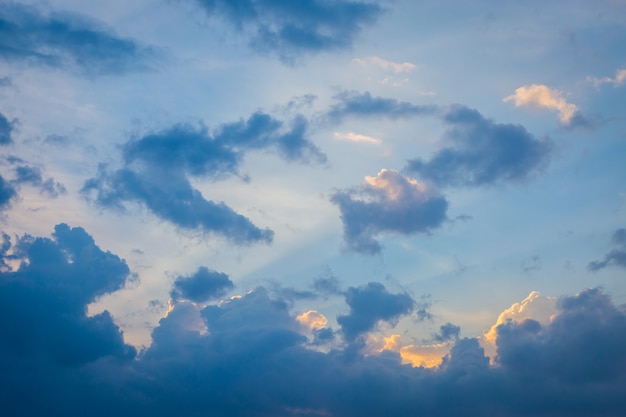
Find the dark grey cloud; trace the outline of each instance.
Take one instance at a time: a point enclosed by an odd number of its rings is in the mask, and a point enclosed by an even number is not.
[[[179,300],[153,331],[153,344],[138,356],[121,340],[121,334],[107,313],[86,318],[86,305],[97,296],[119,289],[129,277],[128,267],[116,255],[100,250],[84,230],[59,224],[51,239],[25,236],[15,245],[17,254],[26,260],[17,270],[0,272],[0,404],[10,415],[119,416],[149,415],[156,416],[275,416],[428,416],[495,415],[504,417],[621,416],[626,406],[626,311],[617,307],[603,291],[595,289],[559,301],[560,313],[546,326],[530,320],[498,327],[498,365],[492,367],[476,339],[459,339],[438,369],[426,369],[402,365],[399,355],[389,351],[378,355],[364,355],[356,343],[322,352],[310,349],[311,344],[299,332],[301,328],[289,310],[289,304],[260,288],[222,304],[202,306]],[[378,320],[391,320],[411,310],[413,302],[407,294],[391,294],[380,284],[374,283],[345,291],[354,332],[371,330]],[[317,336],[321,339],[333,339],[333,331],[329,327]],[[1,252],[5,258],[8,248],[3,243]]]
[[[350,250],[366,254],[378,254],[381,250],[381,245],[375,240],[376,236],[382,233],[397,233],[407,235],[419,233],[426,233],[442,224],[446,217],[448,202],[432,188],[419,183],[392,170],[383,169],[376,177],[366,177],[366,181],[360,186],[345,190],[339,190],[332,195],[330,200],[339,207],[344,231],[344,240]]]
[[[616,307],[607,294],[596,288],[583,291],[578,296],[562,298],[558,305],[560,312],[548,325],[544,326],[533,320],[527,320],[520,323],[508,323],[498,327],[498,362],[510,372],[521,377],[532,375],[542,387],[552,381],[573,387],[591,387],[593,383],[616,384],[612,388],[624,387],[624,375],[626,371],[626,317],[624,309]],[[585,397],[592,394],[585,392]]]
[[[521,181],[543,168],[547,163],[553,146],[549,140],[539,140],[531,134],[521,125],[497,123],[484,117],[476,110],[460,105],[454,105],[443,116],[444,123],[452,127],[444,134],[444,140],[449,144],[434,154],[429,160],[417,159],[410,160],[404,170],[440,186],[479,186],[512,181]]]
[[[118,37],[94,19],[74,14],[56,12],[48,14],[43,13],[35,7],[10,2],[6,2],[0,5],[0,59],[5,61],[59,67],[75,68],[88,75],[116,74],[149,68],[158,55],[154,50],[140,45],[132,40]]]
[[[381,283],[372,282],[360,287],[351,287],[346,291],[345,296],[346,302],[350,308],[349,314],[336,317],[337,321],[341,327],[341,330],[347,340],[352,341],[365,332],[372,330],[380,321],[392,321],[411,312],[416,304],[412,297],[406,293],[394,294],[389,293]]]
[[[14,186],[0,175],[0,211],[8,208],[12,199],[17,196],[17,191]]]
[[[250,38],[250,46],[259,52],[276,54],[282,59],[288,61],[303,53],[316,52],[346,48],[350,46],[364,26],[372,24],[384,11],[377,1],[338,0],[334,1],[320,0],[301,0],[296,2],[289,0],[245,0],[241,1],[219,0],[194,0],[211,16],[227,21],[235,28]]]
[[[239,175],[239,167],[246,152],[264,149],[274,150],[287,161],[324,163],[326,157],[307,137],[307,121],[302,117],[296,117],[289,125],[265,113],[257,112],[247,119],[222,125],[212,134],[205,128],[198,128],[187,125],[179,125],[129,141],[122,147],[124,168],[111,172],[102,166],[97,176],[86,181],[82,191],[100,206],[122,209],[125,202],[139,202],[157,216],[170,222],[181,228],[219,234],[238,244],[272,241],[273,231],[259,229],[250,220],[234,211],[224,203],[207,200],[199,191],[191,186],[190,177],[207,178],[217,180],[234,175]]]
[[[444,342],[452,340],[458,340],[460,333],[460,327],[448,322],[448,323],[440,326],[440,331],[434,335],[433,339],[438,342]]]
[[[588,269],[591,271],[597,271],[605,268],[609,266],[614,266],[626,268],[626,229],[621,228],[616,230],[613,234],[611,243],[615,248],[605,255],[603,260],[599,260],[593,261],[588,264]]]
[[[11,135],[13,130],[13,123],[8,120],[1,112],[0,115],[0,145],[7,145],[13,142]]]
[[[27,235],[19,238],[13,247],[12,258],[22,261],[16,270],[4,269],[0,275],[0,362],[12,378],[22,372],[10,363],[13,358],[19,360],[44,358],[54,364],[65,367],[76,367],[109,356],[121,359],[132,359],[135,354],[134,348],[124,344],[122,334],[107,311],[87,317],[87,305],[103,295],[122,288],[131,275],[127,265],[117,256],[101,250],[82,228],[71,228],[65,224],[58,224],[51,238],[34,238]],[[3,252],[6,258],[7,247]]]
[[[174,281],[174,285],[171,294],[174,299],[185,299],[200,303],[215,299],[221,297],[234,288],[234,284],[226,274],[209,269],[205,267],[200,267],[193,275],[187,276],[180,276]]]
[[[387,117],[392,119],[413,117],[420,115],[432,115],[439,111],[438,107],[431,105],[415,105],[411,103],[388,98],[372,97],[369,92],[361,93],[353,91],[345,91],[338,94],[334,97],[338,102],[327,112],[326,117],[334,122],[339,122],[348,117],[359,117],[363,118],[376,117]]]

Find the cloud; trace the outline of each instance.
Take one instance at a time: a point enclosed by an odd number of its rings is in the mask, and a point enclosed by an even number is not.
[[[8,120],[1,112],[0,115],[0,145],[7,145],[13,142],[11,135],[13,128],[13,123]]]
[[[10,62],[23,62],[29,65],[33,64],[60,67],[76,68],[88,75],[116,74],[148,69],[158,54],[152,49],[144,47],[129,39],[117,37],[95,20],[74,14],[56,12],[46,15],[40,12],[36,7],[4,2],[0,7],[0,59]]]
[[[452,144],[436,152],[430,160],[415,159],[408,161],[406,171],[440,186],[479,186],[511,181],[522,181],[545,166],[552,150],[552,144],[547,140],[539,140],[532,135],[521,125],[497,123],[484,117],[476,110],[460,105],[454,105],[446,112],[443,118],[444,123],[452,127],[444,135],[444,141]]]
[[[419,233],[427,233],[440,225],[446,218],[448,202],[432,188],[400,174],[394,170],[383,169],[374,177],[365,177],[364,183],[360,186],[345,190],[339,190],[332,195],[330,200],[339,207],[343,224],[345,242],[349,249],[365,254],[378,254],[381,250],[381,246],[374,238],[381,233],[398,233],[408,235]]]
[[[513,101],[516,107],[527,106],[539,108],[544,108],[558,111],[560,120],[563,125],[574,127],[577,126],[588,126],[592,123],[587,118],[583,116],[576,105],[568,102],[562,97],[562,93],[556,89],[552,89],[545,85],[536,84],[523,86],[516,89],[514,94],[503,99],[504,102],[508,102]]]
[[[394,119],[411,117],[421,115],[430,115],[435,113],[439,110],[436,106],[428,105],[417,105],[392,99],[377,97],[372,97],[369,92],[361,93],[350,91],[345,91],[338,94],[334,97],[339,103],[332,106],[326,116],[332,121],[337,123],[348,117],[388,117]]]
[[[296,315],[296,319],[301,325],[305,330],[310,331],[316,330],[318,331],[324,329],[328,324],[328,319],[322,314],[315,310],[309,310],[297,316]]]
[[[370,1],[339,0],[331,2],[323,0],[307,0],[295,2],[288,0],[275,0],[271,1],[249,0],[238,2],[223,0],[195,0],[208,14],[227,21],[238,30],[250,38],[250,46],[257,51],[275,53],[282,59],[288,61],[305,52],[311,53],[350,47],[361,30],[368,25],[374,23],[383,11],[378,2]]]
[[[379,67],[384,70],[391,71],[395,73],[412,72],[416,67],[416,65],[408,62],[398,63],[391,61],[386,60],[381,58],[377,56],[373,56],[362,59],[356,58],[352,60],[352,62],[361,65],[366,65],[371,64]]]
[[[622,85],[626,82],[626,68],[622,69],[618,69],[615,74],[614,78],[608,77],[604,77],[600,78],[588,76],[586,79],[586,81],[593,84],[597,89],[603,84],[613,84],[616,88]]]
[[[9,208],[10,202],[13,198],[17,196],[17,191],[11,183],[7,181],[0,175],[0,210],[3,210]]]
[[[174,299],[184,299],[200,303],[215,299],[221,297],[234,288],[234,284],[226,274],[211,270],[205,267],[200,267],[192,276],[180,276],[175,280],[171,295]]]
[[[415,301],[406,293],[396,294],[389,293],[381,283],[372,282],[360,287],[351,287],[346,291],[345,296],[346,302],[350,308],[349,314],[336,317],[337,321],[341,327],[341,330],[347,340],[352,341],[365,332],[370,331],[374,328],[379,321],[392,321],[403,315],[409,314],[416,305]]]
[[[435,334],[433,339],[438,342],[446,342],[452,340],[458,340],[460,333],[460,327],[448,322],[440,327],[440,330],[438,334]]]
[[[558,305],[560,312],[549,324],[543,325],[531,319],[520,322],[511,322],[500,325],[497,330],[498,363],[506,368],[508,372],[521,376],[531,374],[541,388],[552,381],[573,387],[581,387],[596,383],[615,384],[615,388],[624,383],[622,377],[626,367],[624,352],[626,345],[626,316],[623,309],[618,309],[599,288],[582,291],[578,296],[561,298]],[[585,398],[592,394],[586,393]]]
[[[135,354],[134,348],[124,344],[122,334],[107,311],[93,316],[86,316],[87,305],[101,296],[121,289],[131,276],[124,261],[109,252],[103,252],[82,228],[72,228],[65,224],[58,224],[51,238],[36,238],[26,235],[18,239],[13,248],[13,257],[22,261],[16,270],[3,270],[0,274],[0,362],[10,375],[17,371],[10,363],[15,360],[19,363],[28,358],[32,358],[31,366],[36,366],[36,358],[45,358],[58,366],[75,367],[109,356],[121,359],[132,359]],[[24,368],[19,373],[30,371]],[[3,251],[5,258],[8,249]]]
[[[44,182],[41,170],[37,167],[25,165],[20,165],[15,168],[16,179],[12,182],[16,184],[29,184],[39,188],[42,193],[46,193],[51,197],[56,197],[67,192],[63,184],[56,181],[52,178],[48,178]]]
[[[256,112],[247,119],[219,126],[212,135],[206,128],[198,128],[187,125],[179,125],[129,141],[123,147],[124,168],[111,172],[102,166],[97,176],[86,181],[82,193],[101,207],[122,209],[125,202],[139,202],[157,216],[185,229],[219,234],[238,244],[272,241],[273,232],[267,229],[261,230],[245,217],[237,213],[222,202],[217,203],[206,199],[190,182],[190,177],[217,179],[239,174],[238,169],[246,152],[263,149],[273,149],[286,161],[312,162],[326,162],[326,156],[307,138],[307,121],[299,115],[288,125],[262,112]]]
[[[626,268],[626,229],[621,228],[616,230],[613,234],[611,244],[617,248],[615,248],[605,255],[604,259],[600,261],[593,261],[588,264],[587,268],[591,271],[597,271],[605,268],[609,266],[614,266]]]
[[[531,319],[505,322],[497,327],[497,366],[492,366],[476,339],[459,339],[452,345],[422,351],[425,358],[444,355],[440,365],[429,369],[403,364],[419,347],[402,345],[399,334],[384,338],[384,348],[375,353],[361,350],[365,345],[351,344],[319,351],[301,333],[303,324],[333,333],[321,314],[313,310],[293,317],[285,300],[274,298],[261,287],[225,302],[205,306],[177,300],[152,333],[153,343],[139,355],[123,341],[121,333],[107,312],[89,318],[85,314],[88,302],[122,287],[131,275],[122,259],[100,249],[83,229],[58,224],[52,238],[22,236],[11,252],[24,260],[17,269],[0,272],[0,382],[2,407],[28,415],[52,414],[56,415],[131,416],[143,413],[158,417],[182,414],[190,416],[211,415],[292,416],[435,415],[498,415],[503,417],[621,415],[626,404],[623,393],[626,388],[626,313],[598,288],[560,299],[557,314],[545,325]],[[371,330],[380,321],[392,321],[411,311],[415,303],[408,294],[390,294],[382,284],[374,282],[345,291],[350,313],[337,318],[342,332],[357,337]],[[6,260],[8,249],[3,242],[2,253]]]
[[[381,140],[376,138],[351,132],[346,133],[334,132],[333,136],[335,139],[344,140],[348,141],[355,142],[367,143],[377,145],[381,144],[382,142]]]

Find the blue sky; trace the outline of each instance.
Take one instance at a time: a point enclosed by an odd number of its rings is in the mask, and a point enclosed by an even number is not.
[[[92,2],[69,0],[26,1],[0,3],[0,298],[0,402],[10,414],[117,415],[245,415],[249,416],[478,415],[526,416],[621,415],[626,387],[626,119],[626,3],[620,0],[531,2],[360,0],[155,0]]]

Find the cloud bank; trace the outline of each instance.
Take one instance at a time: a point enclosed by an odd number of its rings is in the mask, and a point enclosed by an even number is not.
[[[100,249],[83,229],[59,224],[50,238],[23,236],[11,247],[6,234],[3,239],[0,290],[0,376],[2,409],[23,415],[58,415],[129,416],[143,413],[159,417],[175,414],[229,416],[353,416],[476,415],[523,416],[620,416],[626,406],[626,312],[597,288],[558,301],[558,311],[547,325],[531,319],[501,323],[497,328],[497,366],[492,366],[476,339],[459,338],[437,368],[427,369],[403,364],[400,354],[391,350],[394,339],[388,339],[389,348],[366,354],[355,343],[325,351],[313,350],[303,333],[302,317],[289,312],[288,303],[259,288],[239,298],[202,307],[180,298],[153,331],[153,344],[140,354],[123,342],[122,334],[107,312],[87,317],[86,305],[98,297],[118,290],[133,276],[122,259]],[[391,320],[410,311],[415,303],[407,294],[390,294],[382,284],[371,283],[345,291],[349,314],[338,318],[343,334],[355,336],[366,333],[380,320]],[[309,311],[306,322],[314,330],[331,330],[321,314]],[[458,334],[455,325],[444,325],[440,336],[456,340]],[[18,258],[21,262],[14,270],[6,266]]]

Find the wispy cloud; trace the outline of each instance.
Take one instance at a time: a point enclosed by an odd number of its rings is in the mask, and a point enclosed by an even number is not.
[[[371,56],[363,59],[359,58],[354,58],[351,62],[361,65],[373,65],[387,71],[391,71],[395,73],[400,73],[411,72],[417,68],[415,64],[407,62],[399,63],[391,61],[386,60],[377,56]]]
[[[608,77],[604,77],[600,78],[589,76],[586,77],[586,82],[593,84],[597,88],[604,84],[613,84],[614,87],[619,87],[623,85],[626,81],[626,68],[618,69],[615,74],[614,78]]]
[[[370,144],[378,145],[382,143],[380,139],[364,135],[351,132],[343,133],[335,131],[333,135],[335,139],[348,141],[353,142],[369,143]]]

